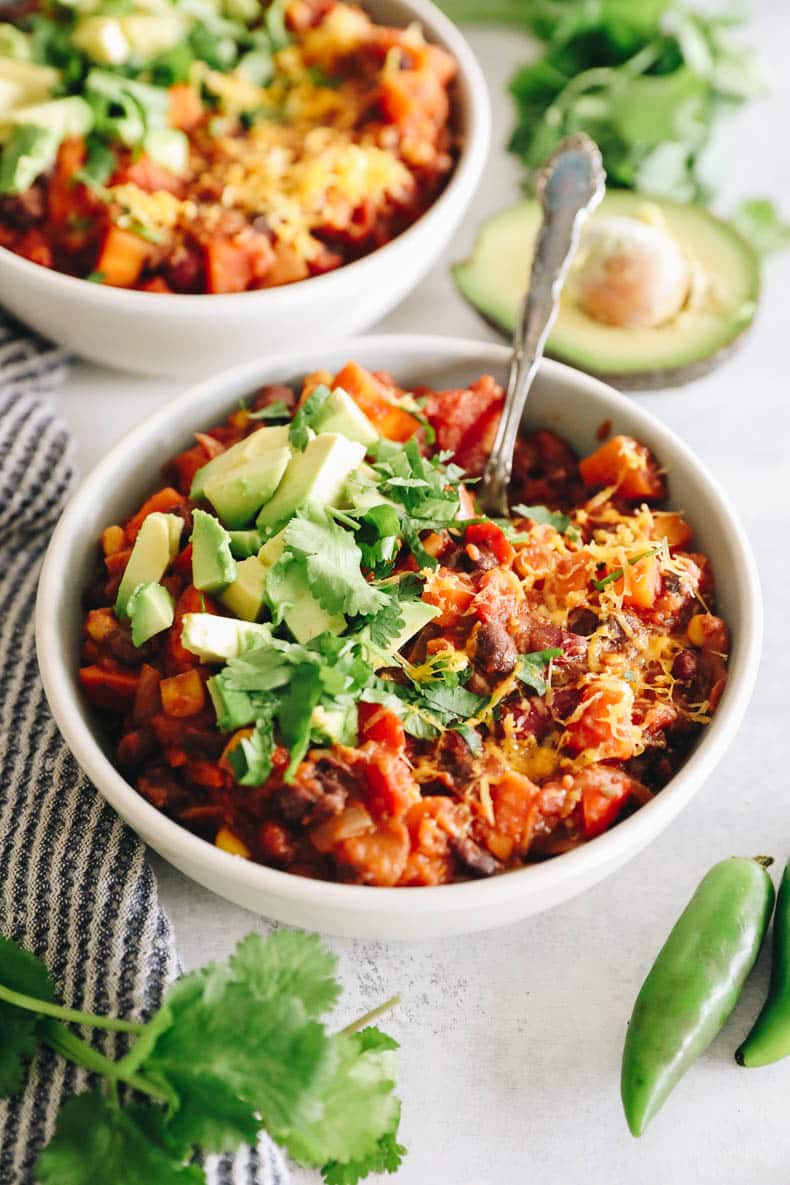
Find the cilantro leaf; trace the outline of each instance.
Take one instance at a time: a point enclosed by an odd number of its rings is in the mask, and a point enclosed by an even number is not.
[[[310,439],[310,427],[331,393],[329,388],[323,384],[315,388],[304,403],[298,409],[292,418],[289,433],[289,440],[293,448],[303,452]]]
[[[537,525],[550,525],[560,533],[566,533],[571,522],[569,515],[559,511],[551,511],[548,507],[541,505],[528,506],[523,504],[518,504],[511,508],[511,514],[529,519]]]
[[[200,1085],[205,1075],[222,1081],[227,1089],[224,1098],[225,1126],[230,1116],[228,1091],[260,1113],[273,1129],[285,1124],[299,1125],[311,1112],[314,1089],[322,1079],[329,1055],[328,1039],[321,1025],[307,1017],[301,999],[283,996],[274,999],[259,991],[260,979],[249,974],[249,962],[244,960],[232,967],[211,966],[181,979],[168,993],[164,1004],[172,1016],[171,1024],[161,1031],[141,1067],[146,1076],[173,1089],[188,1112],[179,1129],[179,1140],[199,1145],[206,1137],[206,1123],[198,1105],[203,1096]],[[233,1122],[240,1123],[238,1107]]]
[[[255,421],[282,420],[286,420],[290,419],[290,413],[289,409],[283,400],[276,400],[256,411],[247,413],[249,419]]]
[[[363,567],[371,570],[377,578],[387,575],[391,572],[400,549],[401,523],[397,510],[393,506],[383,503],[370,509],[360,518],[356,533],[357,542],[360,548]]]
[[[406,602],[421,600],[422,584],[418,577],[409,574],[390,585],[381,587],[381,591],[387,598],[383,606],[376,615],[368,619],[367,628],[372,645],[382,650],[386,650],[392,641],[397,638],[405,623],[401,606]]]
[[[290,750],[291,759],[285,776],[287,780],[294,775],[298,766],[306,754],[310,742],[313,711],[321,699],[322,687],[319,672],[316,666],[306,664],[296,668],[287,692],[283,696],[279,711],[280,726],[284,742]]]
[[[61,1108],[54,1136],[37,1160],[36,1179],[43,1185],[96,1185],[99,1181],[116,1185],[197,1185],[204,1185],[205,1177],[199,1166],[187,1165],[167,1147],[156,1113],[151,1108],[119,1107],[112,1103],[96,1089],[70,1099]]]
[[[318,936],[295,931],[277,930],[265,940],[255,933],[240,942],[229,961],[231,968],[253,986],[259,999],[273,999],[279,996],[293,996],[299,999],[308,1017],[317,1017],[335,1004],[340,994],[340,986],[335,977],[337,959],[322,943]]]
[[[0,1097],[15,1094],[22,1088],[25,1074],[24,1064],[36,1052],[39,1017],[33,1012],[0,1001]],[[24,950],[10,940],[0,936],[0,973],[2,985],[14,991],[46,1001],[54,1001],[54,987],[44,964],[30,952]]]
[[[545,694],[548,688],[548,684],[543,672],[547,665],[552,659],[562,657],[563,651],[559,648],[550,648],[539,651],[524,654],[519,657],[515,672],[520,681],[541,695]]]
[[[272,761],[275,744],[271,713],[259,710],[252,734],[243,738],[228,751],[228,758],[238,784],[246,786],[260,786],[266,781],[272,769]]]
[[[398,1143],[395,1135],[387,1134],[379,1140],[374,1151],[364,1159],[343,1164],[333,1161],[323,1167],[322,1172],[325,1185],[354,1185],[372,1173],[393,1173],[397,1172],[406,1153],[405,1147]]]
[[[334,1067],[324,1084],[321,1114],[312,1121],[277,1133],[276,1137],[294,1157],[304,1164],[318,1166],[334,1161],[342,1165],[365,1160],[375,1154],[383,1137],[396,1135],[400,1117],[400,1104],[393,1092],[396,1080],[396,1044],[389,1039],[383,1043],[363,1032],[352,1034],[340,1033],[331,1038]]]
[[[475,728],[465,723],[453,725],[453,731],[458,732],[466,742],[470,750],[474,755],[478,755],[482,749],[482,738]]]
[[[287,555],[303,560],[311,591],[324,609],[331,613],[343,613],[349,615],[373,615],[386,605],[385,596],[367,582],[361,571],[362,555],[353,535],[328,518],[322,520],[297,517],[291,520],[284,532],[286,554],[278,564],[287,563]]]

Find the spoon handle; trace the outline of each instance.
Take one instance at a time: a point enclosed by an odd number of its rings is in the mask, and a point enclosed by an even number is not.
[[[513,341],[513,353],[505,402],[494,443],[477,496],[482,508],[489,515],[508,516],[507,492],[512,470],[514,448],[520,427],[527,395],[543,354],[545,343],[556,315],[561,290],[569,265],[577,246],[584,217],[595,208],[603,196],[605,176],[600,151],[591,139],[580,132],[563,141],[539,173],[535,192],[542,208],[543,220],[537,239],[529,286],[522,303]]]

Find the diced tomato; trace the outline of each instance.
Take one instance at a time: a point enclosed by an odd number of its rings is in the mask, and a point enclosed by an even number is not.
[[[149,194],[164,191],[169,192],[177,196],[183,192],[183,181],[179,176],[155,162],[147,154],[143,153],[137,157],[121,165],[112,178],[114,184],[132,183]]]
[[[407,861],[399,883],[403,885],[434,885],[444,883],[452,876],[453,858],[449,842],[452,835],[460,834],[462,828],[458,818],[459,805],[442,796],[423,798],[411,806],[405,817],[410,837],[410,849]]]
[[[208,788],[221,788],[226,784],[227,778],[221,768],[215,763],[199,759],[190,759],[185,763],[184,772],[186,777],[189,781]]]
[[[453,452],[459,464],[466,464],[461,458],[480,442],[487,422],[491,420],[492,414],[498,421],[504,397],[503,390],[491,376],[484,376],[469,388],[429,393],[424,406],[425,413],[436,432],[438,448]]]
[[[479,621],[488,622],[507,623],[514,615],[524,600],[524,591],[518,578],[511,569],[494,568],[484,574],[481,581],[479,591],[475,597],[472,608]],[[423,596],[428,600],[427,591]]]
[[[183,506],[185,499],[179,492],[171,487],[166,487],[158,491],[147,500],[136,514],[127,521],[125,529],[128,543],[133,544],[145,519],[151,514],[157,512],[163,513],[170,512]]]
[[[507,567],[512,563],[515,556],[515,550],[506,537],[503,531],[493,522],[471,523],[465,530],[465,543],[490,551],[496,559],[498,564]]]
[[[602,765],[592,765],[574,775],[574,789],[581,791],[581,810],[584,835],[586,839],[590,839],[606,831],[617,819],[630,799],[637,783],[623,771]]]
[[[82,687],[91,703],[97,708],[122,713],[128,710],[134,702],[139,677],[136,672],[93,665],[81,668],[79,672],[79,679]]]
[[[426,583],[423,593],[423,600],[439,608],[440,614],[434,621],[441,628],[451,628],[457,625],[463,616],[469,609],[475,599],[471,578],[466,573],[451,571],[447,569],[439,569],[438,573],[432,574]]]
[[[367,762],[365,770],[366,788],[365,804],[372,817],[378,820],[402,817],[419,795],[417,785],[406,761],[390,749],[382,747],[375,742],[367,742]]]
[[[179,673],[200,665],[200,659],[181,645],[181,633],[183,617],[189,613],[217,613],[216,604],[207,596],[189,585],[177,600],[174,613],[174,623],[167,635],[168,660],[167,665],[169,671]]]
[[[169,87],[169,122],[171,127],[187,132],[195,128],[200,122],[204,115],[204,108],[198,91],[188,83],[180,83]]]
[[[508,772],[491,785],[491,793],[495,822],[493,830],[512,839],[519,851],[525,851],[529,844],[536,814],[536,802],[539,791],[537,786],[527,777],[515,772]]]
[[[402,753],[405,747],[405,735],[402,723],[398,716],[389,709],[379,704],[360,702],[358,706],[358,724],[361,741],[373,741],[394,752]]]
[[[618,495],[628,499],[656,499],[664,496],[665,486],[656,461],[646,446],[625,435],[616,435],[589,456],[580,461],[579,468],[586,486],[614,486]]]

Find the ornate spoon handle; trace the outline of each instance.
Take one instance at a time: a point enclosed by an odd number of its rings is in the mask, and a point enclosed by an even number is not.
[[[524,298],[514,336],[513,351],[505,404],[495,440],[477,495],[483,510],[490,515],[505,517],[508,513],[507,492],[512,470],[513,454],[527,396],[543,354],[545,343],[557,312],[561,288],[577,245],[584,219],[597,205],[603,196],[605,176],[600,151],[589,137],[580,132],[563,141],[542,169],[537,179],[536,192],[543,210],[543,222],[537,238],[529,286]]]

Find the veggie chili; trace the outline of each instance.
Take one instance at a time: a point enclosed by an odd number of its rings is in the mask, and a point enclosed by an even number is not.
[[[728,858],[708,871],[667,939],[639,993],[629,1025],[623,1054],[621,1096],[631,1134],[640,1136],[683,1075],[709,1045],[731,1013],[759,953],[773,907],[774,889],[763,859]]]
[[[106,0],[88,5],[44,1],[15,8],[16,23],[0,21],[0,245],[35,263],[98,283],[159,293],[220,294],[285,285],[331,271],[382,246],[414,222],[437,198],[455,164],[457,141],[451,118],[455,61],[446,51],[426,41],[417,23],[404,30],[375,23],[362,7],[333,0],[241,0],[225,5],[164,0],[155,7],[134,0],[122,5]]]
[[[495,522],[478,515],[465,479],[481,472],[502,405],[503,390],[488,376],[459,391],[402,390],[392,378],[349,363],[340,373],[309,375],[298,395],[288,387],[269,387],[169,463],[166,483],[127,520],[102,533],[103,568],[88,591],[80,679],[85,694],[108,722],[120,767],[139,792],[162,811],[228,852],[303,875],[362,884],[420,886],[494,874],[553,856],[592,839],[647,801],[669,781],[716,708],[726,683],[727,627],[716,615],[713,578],[707,558],[690,550],[692,531],[679,512],[663,509],[666,481],[649,449],[630,438],[615,435],[580,462],[564,440],[542,429],[518,442],[511,519]]]

